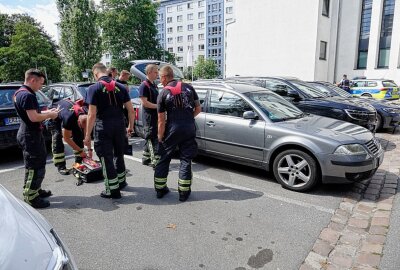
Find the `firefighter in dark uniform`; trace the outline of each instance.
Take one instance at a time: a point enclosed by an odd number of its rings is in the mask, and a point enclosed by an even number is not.
[[[78,100],[74,102],[68,99],[64,99],[52,104],[52,107],[58,108],[60,112],[58,116],[55,120],[50,120],[49,126],[52,134],[52,142],[53,164],[57,167],[60,174],[65,175],[69,174],[69,171],[66,167],[63,138],[66,143],[72,148],[75,156],[75,163],[81,163],[86,154],[83,149],[84,131],[86,129],[87,109],[82,100]]]
[[[195,140],[196,131],[194,118],[201,112],[200,104],[197,93],[191,85],[174,80],[174,76],[172,68],[167,65],[160,68],[160,82],[164,85],[164,89],[160,94],[157,101],[158,109],[158,135],[160,159],[155,168],[154,181],[157,198],[161,198],[170,191],[167,186],[167,178],[169,170],[169,165],[174,151],[178,146],[179,152],[180,164],[178,185],[179,201],[186,201],[191,193],[192,174],[191,165],[192,159],[197,155],[197,144]]]
[[[139,88],[139,96],[144,109],[144,130],[145,144],[143,149],[142,164],[147,165],[154,167],[157,163],[159,159],[158,151],[157,128],[158,130],[157,121],[158,117],[157,112],[157,107],[158,87],[154,82],[158,77],[158,66],[153,64],[147,65],[145,70],[146,74],[146,80],[142,82]]]
[[[22,120],[17,134],[17,139],[18,145],[22,148],[25,167],[25,174],[23,195],[26,202],[35,208],[44,208],[49,206],[50,202],[44,198],[52,195],[51,192],[41,189],[41,185],[45,175],[46,156],[47,156],[45,143],[42,131],[42,126],[41,122],[47,119],[55,119],[58,114],[58,109],[53,109],[41,112],[35,93],[41,88],[44,82],[45,78],[44,74],[40,70],[34,69],[28,69],[25,74],[25,82],[21,87],[14,95],[14,105],[19,116]]]
[[[126,88],[129,94],[129,88],[128,81],[131,75],[131,73],[130,72],[126,70],[122,70],[118,79],[116,79],[117,82],[123,84]],[[132,145],[129,144],[128,139],[127,137],[126,140],[126,147],[124,153],[124,154],[128,155],[132,155],[133,153]],[[128,123],[129,122],[128,117],[128,112],[126,108],[125,107],[124,112],[126,123]]]
[[[349,81],[346,74],[344,74],[342,79],[339,83],[338,86],[344,90],[348,92],[350,91],[350,79]]]
[[[103,174],[105,181],[105,190],[101,193],[101,197],[108,198],[121,198],[120,190],[127,185],[126,180],[126,171],[124,159],[125,139],[127,135],[125,127],[123,107],[128,109],[129,124],[127,129],[129,136],[133,129],[134,113],[133,106],[126,88],[122,85],[113,80],[108,76],[106,67],[102,63],[98,63],[93,66],[93,77],[99,81],[89,87],[86,101],[89,105],[86,133],[84,143],[89,149],[91,146],[91,134],[94,127],[94,148],[101,161],[103,168]]]

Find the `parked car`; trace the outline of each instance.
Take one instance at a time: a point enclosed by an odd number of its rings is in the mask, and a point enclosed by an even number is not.
[[[273,77],[235,77],[228,80],[238,80],[253,83],[273,91],[288,100],[304,112],[311,113],[323,116],[330,117],[359,125],[364,127],[371,131],[375,131],[376,125],[376,110],[368,103],[357,102],[339,97],[330,97],[322,93],[317,89],[309,85],[305,82],[295,78]]]
[[[143,81],[147,78],[146,77],[145,69],[148,64],[154,64],[158,66],[160,68],[166,65],[170,65],[169,63],[161,61],[153,60],[133,60],[135,61],[131,61],[132,65],[130,69],[131,74],[140,80]],[[170,66],[173,68],[174,74],[174,78],[178,80],[180,80],[184,78],[184,76],[181,70],[177,67],[173,65]],[[156,83],[159,84],[159,80],[157,80]]]
[[[17,146],[17,142],[16,138],[17,134],[21,121],[15,109],[13,102],[13,98],[14,94],[21,86],[21,84],[0,84],[0,149],[5,149],[13,146]],[[36,94],[41,111],[42,110],[46,110],[50,104],[50,100],[39,90]],[[46,140],[49,140],[50,138],[49,134],[45,133]]]
[[[199,96],[202,111],[196,118],[197,133],[196,137],[200,154],[214,157],[241,164],[264,169],[273,172],[276,179],[283,187],[297,191],[305,191],[310,189],[319,182],[328,183],[341,183],[361,181],[372,176],[383,161],[384,152],[380,144],[374,137],[372,133],[363,127],[339,120],[305,113],[283,98],[273,92],[257,86],[236,82],[223,82],[197,81],[192,83]]]
[[[1,217],[0,224],[0,261],[1,269],[29,269],[36,270],[49,269],[60,270],[58,269],[73,270],[78,269],[69,250],[57,234],[54,229],[37,210],[13,196],[5,187],[0,184],[0,213]]]
[[[319,89],[328,95],[333,96],[340,96],[349,100],[353,100],[357,103],[364,102],[371,104],[375,108],[377,112],[377,120],[376,124],[377,130],[388,128],[394,128],[398,126],[400,122],[400,107],[392,104],[387,100],[378,100],[371,98],[365,98],[355,97],[350,94],[346,91],[340,88],[333,84],[326,82],[310,82],[313,86]]]
[[[59,82],[61,83],[56,83],[48,85],[42,88],[42,90],[47,97],[51,100],[55,102],[59,100],[67,98],[73,100],[71,101],[75,101],[78,99],[85,99],[87,91],[89,87],[89,86],[93,84],[92,82],[75,82],[77,83],[71,82]]]
[[[372,97],[376,99],[400,99],[399,92],[399,88],[395,82],[391,80],[381,79],[358,79],[356,80],[352,80],[350,90],[350,94],[355,96]]]

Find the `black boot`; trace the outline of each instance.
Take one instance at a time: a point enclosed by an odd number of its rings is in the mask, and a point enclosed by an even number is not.
[[[184,202],[189,198],[191,191],[191,190],[187,191],[179,191],[179,201]]]
[[[106,198],[120,199],[121,197],[121,195],[120,190],[116,189],[118,190],[113,190],[109,192],[111,193],[107,193],[107,191],[102,191],[100,195],[101,197]]]
[[[50,202],[48,200],[44,199],[43,199],[38,196],[34,199],[28,202],[27,203],[31,205],[34,208],[45,208],[50,206]]]
[[[142,165],[143,165],[147,166],[151,164],[151,160],[149,159],[142,159]]]
[[[49,190],[47,190],[39,189],[38,194],[39,192],[39,197],[44,198],[52,196],[52,192]]]
[[[68,175],[70,174],[70,170],[65,167],[58,167],[58,172],[62,175]]]
[[[164,189],[156,189],[156,197],[159,199],[163,198],[165,195],[169,193],[169,188],[167,187],[162,188]]]
[[[119,190],[122,190],[123,189],[128,185],[126,181],[122,181],[124,182],[119,183]]]

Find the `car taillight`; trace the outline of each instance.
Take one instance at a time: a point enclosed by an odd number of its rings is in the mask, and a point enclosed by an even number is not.
[[[135,120],[138,120],[139,116],[139,109],[138,107],[135,111]]]

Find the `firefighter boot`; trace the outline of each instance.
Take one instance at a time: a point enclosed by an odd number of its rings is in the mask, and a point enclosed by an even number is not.
[[[184,202],[189,198],[191,191],[191,190],[187,191],[179,191],[179,201]]]
[[[39,192],[39,197],[44,198],[52,196],[52,192],[49,190],[47,190],[39,189],[38,194]]]
[[[44,199],[39,196],[37,196],[37,197],[27,203],[29,204],[34,208],[45,208],[50,206],[50,202],[48,200]]]
[[[120,199],[121,198],[121,194],[119,189],[115,190],[111,190],[109,193],[106,191],[105,190],[101,192],[100,196],[104,198]]]
[[[165,187],[161,189],[156,189],[156,197],[159,199],[163,198],[165,195],[169,193],[169,188],[167,187]]]

